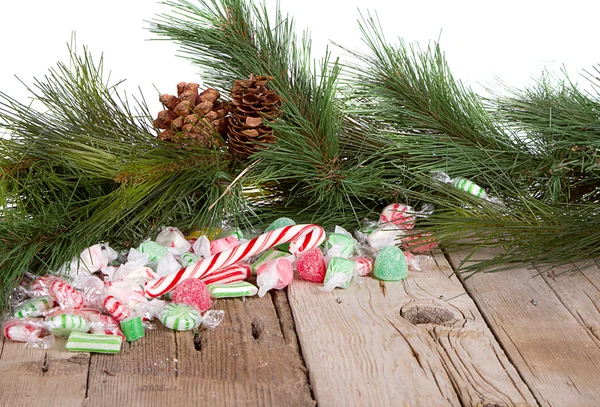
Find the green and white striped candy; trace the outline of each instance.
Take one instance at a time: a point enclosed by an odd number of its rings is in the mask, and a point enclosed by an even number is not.
[[[244,281],[225,284],[213,284],[208,286],[209,292],[213,298],[227,298],[249,296],[255,296],[258,292],[258,288],[252,284]]]
[[[470,180],[463,178],[457,178],[454,182],[454,186],[459,189],[466,192],[483,199],[487,199],[487,194],[485,190],[475,183]]]
[[[201,312],[192,307],[187,305],[175,303],[169,303],[164,307],[160,317],[160,320],[167,328],[179,331],[185,331],[194,329],[198,327],[202,320]]]
[[[46,319],[46,325],[48,330],[53,334],[60,337],[68,337],[73,332],[85,333],[89,331],[90,327],[89,321],[84,316],[73,314],[61,314]]]
[[[54,299],[50,296],[41,296],[32,298],[26,301],[16,308],[14,315],[15,318],[19,318],[36,317],[42,316],[44,312],[49,310],[53,307],[54,303]]]
[[[121,346],[123,339],[117,335],[95,334],[89,334],[76,332],[72,332],[69,336],[66,346],[67,351],[78,352],[109,353],[116,353],[120,352]]]

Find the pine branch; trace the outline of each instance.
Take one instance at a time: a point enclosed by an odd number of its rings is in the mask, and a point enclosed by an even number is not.
[[[200,67],[210,85],[224,90],[230,88],[233,81],[253,74],[273,77],[269,84],[280,95],[282,102],[282,114],[272,126],[278,142],[250,158],[257,164],[244,180],[248,185],[281,184],[286,207],[302,208],[303,216],[316,221],[337,216],[343,222],[351,222],[355,227],[360,221],[360,212],[368,211],[378,204],[383,189],[382,169],[372,151],[354,149],[351,154],[345,154],[346,139],[342,139],[344,120],[341,102],[337,98],[340,67],[337,61],[331,61],[328,52],[318,67],[312,59],[309,36],[305,33],[301,41],[296,38],[293,20],[276,9],[274,21],[270,20],[265,6],[260,7],[238,0],[200,1],[198,6],[182,0],[165,2],[175,10],[171,15],[162,15],[151,27],[151,31],[180,43],[183,54]],[[268,203],[263,201],[261,210],[268,217]],[[278,201],[272,201],[274,213],[280,213]]]

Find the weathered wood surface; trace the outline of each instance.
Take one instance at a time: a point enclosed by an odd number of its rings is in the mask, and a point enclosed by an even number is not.
[[[37,349],[25,348],[22,343],[11,342],[5,338],[0,355],[0,406],[81,406],[85,399],[90,355],[86,353],[73,353],[65,351],[65,340],[57,339],[55,347],[47,351]]]
[[[276,293],[272,297],[268,295],[262,299],[251,298],[243,302],[239,300],[217,300],[216,309],[225,309],[225,320],[215,331],[202,330],[195,336],[190,332],[172,332],[163,327],[147,332],[147,337],[132,344],[126,344],[121,355],[92,355],[87,406],[123,405],[132,406],[196,405],[217,406],[251,406],[274,405],[314,406],[305,369],[298,347],[290,311],[284,294]]]
[[[533,267],[523,267],[511,271],[496,273],[478,274],[466,280],[465,285],[510,358],[541,405],[546,406],[600,406],[600,350],[597,335],[600,318],[598,314],[600,278],[596,270],[589,269],[573,273],[560,274],[555,277],[541,274]],[[449,255],[452,264],[456,269],[467,253],[453,253]],[[480,251],[471,259],[478,260],[489,257],[498,251]]]
[[[315,397],[320,406],[516,406],[537,405],[536,401],[492,335],[474,304],[442,255],[437,255],[425,265],[425,271],[411,273],[405,282],[385,283],[369,278],[360,283],[354,283],[346,290],[339,289],[329,293],[319,291],[316,285],[296,280],[289,288],[289,298]]]

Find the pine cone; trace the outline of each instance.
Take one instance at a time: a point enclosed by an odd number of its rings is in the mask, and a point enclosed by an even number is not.
[[[276,139],[268,123],[276,118],[280,113],[281,100],[274,90],[269,89],[267,83],[272,77],[250,75],[250,80],[235,80],[231,95],[231,103],[229,107],[229,117],[228,148],[231,153],[241,159],[245,159],[261,147],[255,143],[274,143]]]
[[[177,96],[165,94],[161,95],[159,99],[166,109],[158,113],[157,117],[152,124],[157,128],[164,130],[159,134],[159,139],[172,142],[180,145],[184,148],[195,145],[201,145],[207,148],[219,147],[223,145],[222,138],[227,135],[228,127],[228,122],[226,118],[228,104],[219,102],[220,93],[210,87],[198,95],[199,84],[182,82],[177,85]]]

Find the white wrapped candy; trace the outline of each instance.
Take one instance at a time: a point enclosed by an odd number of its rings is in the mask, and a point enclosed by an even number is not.
[[[156,237],[155,241],[166,247],[172,254],[176,256],[180,256],[190,250],[191,246],[189,242],[178,228],[174,227],[165,227]]]

